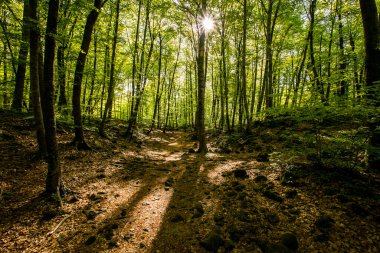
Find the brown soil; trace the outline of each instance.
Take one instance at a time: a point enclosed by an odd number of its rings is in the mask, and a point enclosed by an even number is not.
[[[138,136],[142,142],[137,144],[121,138],[101,139],[94,131],[86,131],[86,138],[94,150],[88,151],[77,151],[69,144],[73,137],[72,131],[66,127],[59,127],[58,136],[61,163],[65,185],[75,193],[65,196],[62,208],[58,208],[42,197],[47,165],[36,158],[35,153],[37,148],[31,119],[2,111],[0,118],[0,252],[206,252],[211,251],[228,252],[292,252],[291,246],[285,247],[284,234],[291,233],[298,239],[298,252],[379,252],[380,228],[379,180],[367,174],[338,176],[330,171],[320,171],[300,165],[295,166],[283,163],[273,153],[269,162],[259,162],[255,160],[256,154],[247,152],[217,153],[217,149],[210,146],[211,152],[203,157],[191,151],[196,148],[188,133],[175,131],[164,134],[158,131]],[[293,172],[291,180],[284,179],[284,171]]]

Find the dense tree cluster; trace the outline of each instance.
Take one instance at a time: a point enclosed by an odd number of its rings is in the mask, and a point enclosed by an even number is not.
[[[197,131],[200,142],[199,151],[206,153],[205,128],[250,133],[254,122],[266,118],[274,110],[316,105],[349,107],[378,105],[379,96],[377,84],[380,79],[379,20],[375,0],[362,1],[346,0],[243,0],[239,1],[219,0],[137,0],[133,1],[105,0],[84,1],[76,0],[52,0],[40,3],[35,0],[14,1],[6,0],[0,2],[1,45],[0,50],[0,106],[20,111],[33,110],[36,122],[38,141],[41,154],[48,156],[50,177],[47,181],[48,192],[55,192],[61,185],[56,179],[60,174],[55,135],[55,114],[69,121],[73,120],[75,128],[75,145],[80,149],[88,149],[83,130],[84,119],[100,118],[99,133],[106,137],[106,123],[111,118],[128,120],[126,136],[132,137],[137,125],[166,130],[172,128],[190,128]],[[373,127],[372,147],[379,147],[376,121]],[[212,30],[205,29],[202,22],[205,17],[213,20],[214,26]],[[373,166],[377,166],[379,161],[375,154]]]

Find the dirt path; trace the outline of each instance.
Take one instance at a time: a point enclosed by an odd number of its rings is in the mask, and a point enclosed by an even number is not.
[[[0,185],[1,189],[0,208],[0,252],[176,252],[228,252],[234,249],[238,252],[292,252],[296,249],[301,252],[378,252],[379,230],[379,183],[364,176],[351,178],[347,173],[343,175],[325,171],[320,172],[305,167],[299,169],[283,163],[278,153],[271,154],[270,162],[256,162],[254,153],[239,152],[227,153],[209,153],[203,157],[189,151],[195,147],[188,134],[181,132],[170,132],[166,134],[156,131],[148,135],[142,135],[142,143],[136,145],[122,139],[102,140],[94,132],[87,132],[86,136],[93,147],[94,151],[78,152],[68,145],[73,136],[70,131],[60,127],[59,138],[61,161],[65,183],[77,194],[67,196],[62,209],[58,210],[41,197],[47,165],[32,157],[36,146],[30,122],[19,119],[9,119],[7,115],[2,115],[0,122]]]

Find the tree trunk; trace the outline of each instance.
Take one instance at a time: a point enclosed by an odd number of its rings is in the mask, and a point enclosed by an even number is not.
[[[159,105],[160,101],[160,95],[161,77],[162,59],[163,41],[161,34],[159,34],[159,56],[158,65],[157,84],[155,97],[155,101],[154,110],[150,130],[151,132],[156,122],[156,118]]]
[[[147,2],[145,19],[145,23],[143,39],[141,48],[142,48],[139,71],[137,81],[138,82],[134,85],[135,89],[135,94],[136,96],[135,103],[132,103],[132,112],[130,116],[128,127],[125,136],[131,138],[136,127],[139,109],[140,104],[143,94],[142,75],[144,63],[145,48],[147,32],[149,24],[150,4],[152,0],[148,0]],[[138,24],[136,28],[135,49],[135,54],[137,54],[138,42],[139,18],[138,20]],[[135,80],[136,71],[136,63],[133,63],[132,79]],[[139,6],[139,12],[141,7]],[[134,58],[135,61],[135,55]]]
[[[247,4],[247,0],[244,0],[244,8],[243,13],[244,11],[243,24],[243,33],[242,54],[242,74],[242,98],[244,106],[245,117],[247,122],[246,128],[246,132],[249,133],[251,132],[251,120],[249,110],[247,95],[247,84],[246,63],[246,55],[247,47],[246,43],[247,39],[247,21],[248,17]]]
[[[94,9],[88,14],[82,40],[81,49],[77,59],[75,72],[74,77],[73,92],[72,99],[73,113],[75,128],[75,137],[72,143],[79,149],[83,149],[85,150],[90,148],[85,141],[84,137],[83,128],[81,106],[81,88],[85,64],[91,40],[91,35],[93,31],[94,26],[98,18],[100,10],[104,4],[108,0],[94,0]]]
[[[31,22],[30,31],[30,76],[31,96],[33,111],[36,127],[37,139],[39,150],[40,156],[45,157],[46,155],[46,150],[45,131],[43,117],[42,109],[41,107],[39,75],[39,46],[40,34],[39,30],[37,14],[37,10],[38,0],[30,0],[30,14],[29,12]]]
[[[134,108],[135,99],[136,91],[136,78],[137,66],[138,46],[139,39],[140,23],[141,10],[143,2],[142,0],[139,0],[138,15],[137,20],[135,37],[133,54],[132,59],[133,57],[132,64],[132,101],[130,111],[130,120],[131,120]],[[127,132],[129,135],[128,131]]]
[[[379,18],[377,10],[376,1],[374,0],[360,0],[360,4],[364,31],[365,47],[366,55],[365,60],[366,76],[367,94],[367,101],[377,107],[380,105],[379,87],[380,75],[380,33]],[[375,122],[371,127],[372,135],[369,142],[370,146],[368,149],[368,158],[369,168],[375,170],[375,169],[379,170],[380,166],[380,137],[379,122]]]
[[[318,74],[317,69],[316,63],[314,55],[314,30],[315,16],[316,6],[317,0],[312,0],[310,6],[309,13],[310,17],[309,38],[310,56],[311,68],[314,76],[314,80],[316,88],[316,89],[320,95],[321,99],[321,102],[325,104],[326,100],[322,83]]]
[[[56,133],[55,105],[54,96],[54,65],[56,42],[58,17],[59,5],[59,0],[50,0],[46,27],[44,65],[44,80],[45,92],[43,96],[44,110],[45,108],[44,115],[45,137],[47,145],[48,160],[48,171],[46,179],[46,192],[49,194],[56,194],[58,198],[60,198],[61,180],[61,169],[59,163]]]
[[[175,76],[178,64],[179,57],[181,49],[181,36],[179,39],[178,49],[177,53],[176,60],[173,71],[171,79],[169,81],[168,97],[167,108],[165,123],[163,131],[165,134],[168,124],[169,115],[170,111],[170,107],[171,103],[170,104],[171,97],[173,92],[172,91],[173,89]]]
[[[110,109],[112,105],[112,99],[114,95],[115,79],[115,68],[116,52],[117,42],[118,32],[119,22],[120,4],[120,0],[117,0],[116,7],[116,18],[115,22],[114,33],[112,49],[111,62],[110,77],[110,81],[108,89],[108,95],[103,115],[102,120],[99,127],[99,134],[104,137],[106,136],[105,131],[105,126],[108,112]]]
[[[29,27],[27,24],[27,18],[29,14],[29,0],[24,0],[23,22],[22,29],[22,36],[19,54],[18,61],[18,66],[16,74],[16,80],[12,104],[12,109],[19,111],[23,110],[22,109],[23,103],[24,87],[26,68],[26,63],[28,52],[29,47],[28,43],[29,35]]]
[[[339,32],[339,48],[340,52],[339,67],[338,65],[340,79],[339,83],[338,92],[337,92],[339,96],[346,96],[348,91],[348,86],[345,75],[346,74],[347,62],[346,56],[344,50],[343,26],[342,17],[342,0],[337,1],[337,12],[339,24],[338,28]]]
[[[360,104],[361,98],[361,85],[359,81],[358,66],[358,58],[355,49],[355,42],[353,37],[351,33],[350,35],[350,39],[349,37],[352,54],[353,60],[353,71],[354,76],[353,78],[354,90],[353,95],[354,93],[354,104]]]
[[[94,53],[93,66],[93,70],[91,84],[90,92],[89,96],[86,110],[88,115],[92,115],[93,113],[93,106],[92,104],[94,91],[95,85],[96,76],[97,68],[97,34],[94,28]]]
[[[198,91],[197,118],[199,147],[198,151],[201,155],[207,153],[206,137],[205,132],[205,86],[206,82],[205,69],[205,47],[206,33],[205,29],[201,26],[201,31],[199,39],[198,52],[197,63],[198,69],[197,67],[198,73]],[[202,0],[202,4],[201,15],[202,19],[206,16],[206,0]]]
[[[65,113],[65,115],[67,111],[67,107],[66,86],[66,77],[65,56],[65,47],[63,46],[59,46],[57,52],[58,75],[59,89],[58,106],[58,110]]]

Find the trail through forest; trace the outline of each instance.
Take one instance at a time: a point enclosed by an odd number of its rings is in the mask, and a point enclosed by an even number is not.
[[[306,166],[287,164],[278,159],[278,152],[272,152],[267,159],[256,155],[257,151],[234,151],[222,152],[211,144],[209,154],[202,156],[194,152],[197,148],[189,133],[177,131],[171,131],[165,134],[160,131],[140,135],[136,143],[117,137],[122,128],[116,121],[111,130],[111,139],[100,139],[94,131],[87,131],[86,135],[94,149],[90,151],[77,151],[69,144],[73,137],[69,128],[62,123],[58,123],[58,136],[63,176],[66,186],[73,192],[67,194],[62,206],[59,210],[40,195],[43,191],[46,165],[34,157],[36,145],[30,120],[2,112],[0,126],[0,185],[1,189],[0,210],[0,252],[230,252],[379,252],[379,181],[365,174],[360,175],[317,170]]]

